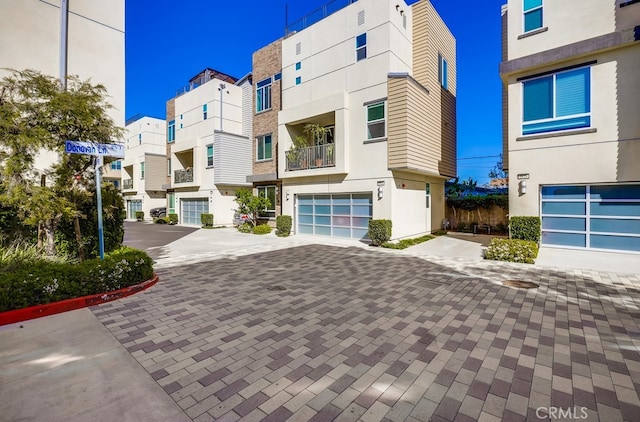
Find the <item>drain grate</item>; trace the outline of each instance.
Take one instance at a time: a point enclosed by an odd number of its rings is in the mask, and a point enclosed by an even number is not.
[[[531,282],[519,280],[505,280],[504,282],[503,280],[503,285],[516,288],[527,289],[538,288],[539,286],[538,284]]]
[[[272,291],[282,291],[286,290],[286,287],[278,285],[268,286],[267,290]]]

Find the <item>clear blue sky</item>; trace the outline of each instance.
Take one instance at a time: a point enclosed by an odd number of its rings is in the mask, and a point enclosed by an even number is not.
[[[228,3],[187,0],[126,0],[126,117],[141,114],[164,118],[166,101],[175,96],[177,90],[202,69],[211,67],[239,78],[251,71],[251,56],[254,51],[283,36],[285,23],[285,4],[288,4],[288,15],[290,23],[321,6],[328,0],[244,0]],[[501,151],[501,84],[498,73],[500,58],[500,6],[507,0],[484,0],[474,3],[474,8],[470,9],[460,2],[448,0],[431,0],[435,7],[457,39],[457,99],[458,131],[458,173],[461,179],[471,177],[483,184],[489,181],[487,174],[497,161],[497,157],[481,159],[465,159],[471,157],[497,156]]]

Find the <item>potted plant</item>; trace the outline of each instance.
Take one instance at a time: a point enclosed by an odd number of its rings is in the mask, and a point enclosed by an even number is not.
[[[309,140],[309,144],[314,144],[319,146],[326,144],[326,138],[325,136],[329,129],[317,123],[307,123],[304,127],[303,132],[308,136]],[[318,154],[319,149],[315,148],[315,167],[323,167],[323,159],[322,154]]]
[[[293,144],[290,150],[286,152],[288,163],[288,168],[293,169],[306,168],[306,157],[303,156],[304,149],[308,147],[307,139],[303,136],[296,136],[293,140]]]

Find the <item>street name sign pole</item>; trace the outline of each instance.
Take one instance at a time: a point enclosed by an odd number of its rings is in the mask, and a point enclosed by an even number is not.
[[[67,140],[65,143],[65,152],[75,154],[90,155],[95,157],[96,187],[98,226],[99,249],[100,259],[104,259],[104,240],[102,206],[101,183],[101,173],[100,168],[102,165],[102,157],[124,158],[124,146],[120,144],[102,144]]]

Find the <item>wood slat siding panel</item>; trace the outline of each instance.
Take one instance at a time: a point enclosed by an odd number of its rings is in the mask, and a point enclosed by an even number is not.
[[[228,185],[247,185],[246,179],[246,175],[251,173],[251,165],[252,143],[250,139],[234,134],[223,132],[216,132],[214,136],[214,182],[217,186],[221,184]]]
[[[144,186],[146,191],[159,191],[163,190],[162,185],[166,183],[167,165],[166,156],[145,154],[145,182]]]

